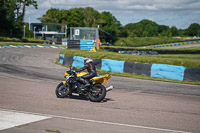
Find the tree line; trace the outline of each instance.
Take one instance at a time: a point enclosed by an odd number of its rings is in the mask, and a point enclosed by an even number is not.
[[[123,27],[117,19],[109,12],[104,11],[101,13],[100,13],[96,10],[90,7],[85,7],[87,8],[74,8],[67,10],[61,9],[61,10],[54,8],[49,9],[39,20],[43,23],[60,23],[65,24],[69,27],[97,27],[99,24],[100,30],[100,35],[102,40],[107,41],[111,40],[115,41],[121,36],[126,35],[126,33]]]
[[[149,37],[164,36],[171,37],[178,36],[182,37],[187,36],[200,36],[200,25],[198,23],[194,23],[190,25],[187,29],[178,29],[174,26],[170,27],[165,25],[160,25],[152,21],[144,19],[144,20],[141,21],[137,23],[130,23],[124,26],[125,30],[127,31],[129,36],[136,37]]]
[[[37,9],[37,1],[33,0],[0,0],[0,17],[1,15],[0,22],[0,36],[18,37],[21,38],[23,35],[23,31],[25,11],[27,6],[34,6],[35,9]]]
[[[113,43],[117,40],[122,37],[148,37],[165,36],[169,37],[178,36],[200,36],[200,26],[197,22],[192,24],[186,29],[178,29],[174,26],[170,27],[165,25],[160,25],[155,22],[145,19],[137,23],[130,23],[123,26],[111,13],[106,11],[100,12],[91,7],[87,7],[83,8],[72,8],[68,10],[62,9],[52,8],[47,11],[41,18],[37,18],[43,23],[58,23],[65,24],[69,27],[95,27],[100,26],[100,33],[101,41],[108,42],[112,41]],[[27,6],[33,6],[36,10],[38,5],[36,0],[0,0],[0,17],[1,15],[0,24],[0,36],[6,36],[23,37],[24,24],[23,19],[24,21],[25,10]],[[26,33],[28,32],[32,33],[27,30]]]
[[[174,26],[170,27],[165,25],[160,25],[150,20],[145,19],[137,23],[130,23],[123,26],[121,24],[110,12],[105,11],[101,12],[101,13],[91,7],[88,7],[84,8],[73,8],[68,10],[52,8],[47,11],[39,20],[44,23],[60,23],[68,25],[68,27],[95,27],[100,26],[100,34],[101,40],[108,42],[108,41],[112,40],[113,42],[117,40],[118,38],[123,37],[150,37],[165,36],[169,37],[180,36],[182,37],[187,36],[200,36],[200,24],[196,23],[191,24],[187,29],[178,29]]]

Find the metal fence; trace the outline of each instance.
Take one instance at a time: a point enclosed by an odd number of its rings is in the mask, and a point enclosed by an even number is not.
[[[90,27],[71,27],[70,30],[70,40],[93,40],[94,42],[94,44],[96,48],[97,50],[99,45],[100,45],[98,40],[99,38],[99,32],[98,28]]]

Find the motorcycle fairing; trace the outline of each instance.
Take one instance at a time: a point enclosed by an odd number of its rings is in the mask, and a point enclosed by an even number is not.
[[[96,83],[103,83],[108,84],[108,79],[112,77],[108,74],[107,74],[103,76],[94,77],[91,79],[89,80],[92,80]],[[77,76],[81,76],[86,74],[88,73],[83,72],[78,74],[77,75]],[[67,81],[62,81],[63,84],[67,83],[65,82]],[[66,76],[69,74],[65,75]]]

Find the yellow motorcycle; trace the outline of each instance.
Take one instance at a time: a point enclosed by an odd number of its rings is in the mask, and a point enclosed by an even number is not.
[[[86,89],[85,88],[83,92],[82,90],[85,86],[77,80],[78,77],[87,74],[86,72],[82,72],[80,73],[76,72],[75,68],[71,68],[71,66],[70,65],[70,70],[65,72],[64,76],[65,80],[66,81],[62,81],[56,88],[56,90],[55,92],[57,97],[59,98],[63,98],[72,96],[73,94],[86,97],[87,98],[91,101],[94,102],[100,102],[105,98],[106,94],[106,92],[112,90],[113,86],[111,86],[107,88],[103,85],[103,83],[108,84],[108,79],[112,78],[111,77],[109,74],[103,75],[105,76],[100,76],[94,77],[91,79],[90,80],[90,87]]]

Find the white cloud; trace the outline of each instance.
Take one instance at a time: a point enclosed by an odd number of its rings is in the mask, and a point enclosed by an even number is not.
[[[39,11],[41,9],[48,9],[52,7],[52,5],[50,1],[43,1],[37,5],[40,7],[38,7]]]

